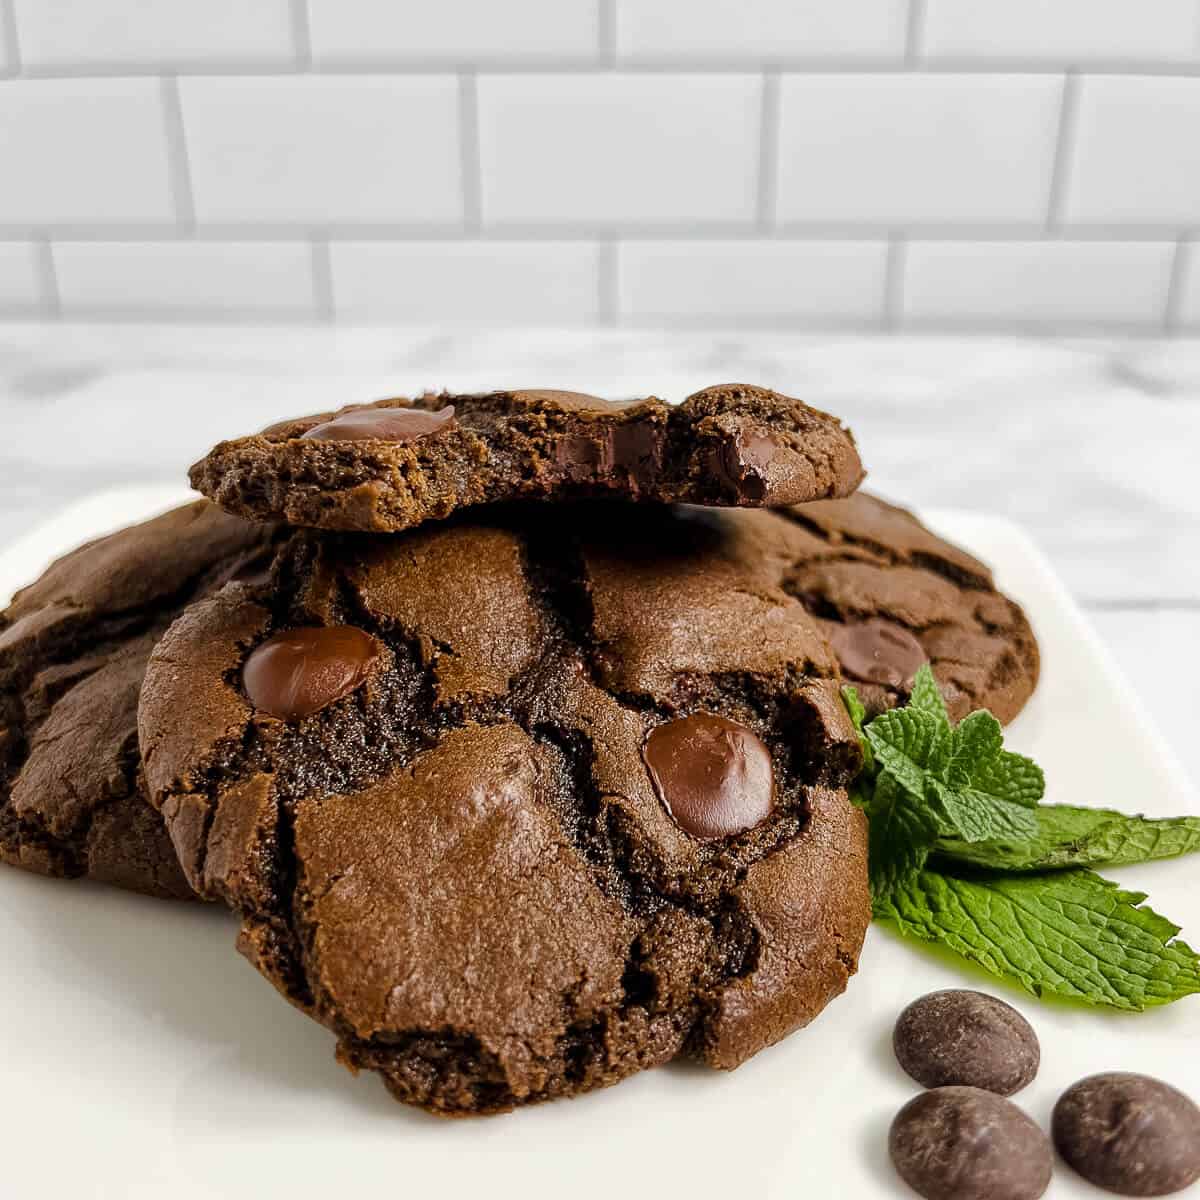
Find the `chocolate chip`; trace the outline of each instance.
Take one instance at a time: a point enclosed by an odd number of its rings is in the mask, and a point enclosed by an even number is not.
[[[907,1073],[927,1088],[964,1084],[1008,1097],[1027,1085],[1036,1075],[1040,1060],[1040,1046],[1032,1027],[1013,1007],[994,997],[972,990],[942,990],[927,995],[913,1002],[901,1014],[894,1029],[893,1045],[897,1060]]]
[[[829,634],[829,642],[841,664],[844,674],[861,681],[877,683],[897,688],[910,686],[919,667],[927,661],[927,655],[919,642],[906,628],[889,621],[873,619],[834,627]]]
[[[774,774],[769,749],[751,730],[716,714],[701,712],[654,728],[647,738],[642,753],[661,801],[681,828],[697,838],[717,838],[743,832],[757,825],[771,813],[774,799]]]
[[[452,427],[454,423],[454,406],[448,406],[434,411],[410,408],[379,408],[370,406],[349,409],[322,423],[312,427],[300,436],[305,439],[357,441],[375,439],[397,442],[412,441]]]
[[[1058,1152],[1077,1172],[1094,1185],[1118,1194],[1133,1196],[1160,1196],[1177,1192],[1200,1178],[1200,1109],[1191,1099],[1166,1083],[1140,1074],[1108,1073],[1085,1078],[1067,1090],[1055,1106],[1050,1129]]]
[[[985,1090],[954,1085],[924,1092],[904,1106],[893,1121],[889,1135],[889,1154],[897,1171],[908,1185],[928,1200],[1034,1200],[1044,1194],[1053,1172],[1050,1142],[1031,1118],[1009,1101]]]
[[[634,485],[634,494],[651,480],[662,466],[664,434],[648,422],[631,421],[620,425],[596,428],[585,433],[563,434],[555,443],[553,449],[554,460],[564,477],[574,483],[611,483],[617,486]]]
[[[300,719],[316,712],[353,691],[365,681],[380,653],[380,647],[369,634],[353,626],[302,627],[277,634],[257,647],[248,657],[243,669],[243,680],[246,691],[254,707],[285,720]]]
[[[740,432],[713,455],[713,467],[726,484],[731,487],[739,500],[751,503],[761,502],[766,496],[768,485],[767,476],[772,466],[781,456],[783,447],[766,433]]]

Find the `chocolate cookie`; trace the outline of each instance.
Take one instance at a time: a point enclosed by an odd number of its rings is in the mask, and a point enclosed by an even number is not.
[[[1032,629],[1019,606],[996,590],[989,567],[929,531],[910,513],[862,491],[845,500],[813,503],[788,510],[787,516],[809,534],[806,546],[785,578],[785,587],[805,604],[826,634],[848,681],[854,685],[870,711],[877,712],[906,700],[917,668],[928,660],[955,721],[974,709],[987,708],[1004,724],[1015,718],[1037,686],[1040,654]]]
[[[770,513],[605,505],[534,505],[441,524],[391,538],[297,532],[279,555],[270,588],[236,582],[188,609],[152,654],[138,720],[147,778],[193,887],[242,911],[241,950],[292,1002],[332,1029],[345,1064],[379,1071],[396,1098],[447,1114],[484,1113],[592,1089],[684,1054],[729,1069],[809,1021],[847,985],[869,920],[863,820],[844,790],[859,766],[859,750],[839,698],[835,661],[800,604],[780,586],[802,531]]]
[[[850,494],[864,475],[852,436],[834,418],[778,393],[742,385],[707,388],[674,407],[654,398],[619,404],[572,392],[533,390],[385,401],[277,424],[256,435],[221,443],[191,469],[191,484],[229,511],[244,517],[338,530],[399,531],[486,501],[604,496],[725,506],[773,507]]]
[[[200,501],[86,545],[55,562],[37,582],[19,592],[0,617],[0,860],[45,875],[69,877],[85,875],[138,891],[167,896],[191,896],[161,819],[146,800],[137,747],[136,711],[145,665],[157,637],[192,598],[221,583],[264,551],[270,530],[228,516],[205,501]]]

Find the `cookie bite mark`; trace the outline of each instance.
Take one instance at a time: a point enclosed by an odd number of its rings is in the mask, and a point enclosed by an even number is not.
[[[330,419],[305,430],[299,437],[303,439],[334,441],[380,440],[399,443],[416,441],[453,428],[455,411],[452,404],[436,410],[397,408],[351,408]]]
[[[256,709],[286,721],[298,720],[311,715],[356,690],[365,682],[380,661],[381,653],[378,643],[366,632],[354,626],[340,625],[329,627],[306,627],[288,630],[274,635],[251,652],[243,668],[243,683],[247,694]]]
[[[643,745],[643,756],[660,799],[679,827],[696,838],[711,839],[731,836],[753,828],[769,816],[774,805],[775,783],[770,750],[750,729],[715,713],[701,712],[652,728]]]
[[[256,520],[279,519],[297,525],[362,532],[400,531],[473,505],[514,500],[606,497],[725,506],[774,507],[852,493],[864,474],[852,436],[833,417],[778,393],[745,385],[728,385],[695,394],[676,406],[655,397],[623,402],[549,389],[526,389],[470,395],[424,395],[415,400],[393,399],[275,424],[257,435],[220,443],[191,470],[192,485],[230,511]]]

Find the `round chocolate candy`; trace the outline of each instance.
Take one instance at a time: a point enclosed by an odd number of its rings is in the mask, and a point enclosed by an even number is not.
[[[829,632],[829,641],[846,675],[859,681],[876,683],[897,688],[910,686],[920,666],[928,660],[926,653],[913,634],[894,622],[879,618],[837,626]]]
[[[762,822],[773,809],[775,781],[770,752],[760,738],[745,726],[710,712],[699,712],[654,728],[645,741],[643,756],[660,799],[682,830],[698,838],[713,839],[744,832]]]
[[[1092,1184],[1118,1194],[1132,1196],[1164,1196],[1179,1191],[1200,1178],[1200,1109],[1190,1098],[1164,1082],[1140,1074],[1108,1073],[1086,1077],[1067,1090],[1055,1105],[1051,1127],[1053,1141],[1064,1160]]]
[[[1040,1061],[1040,1044],[1031,1026],[1013,1007],[994,997],[977,991],[953,989],[933,992],[911,1003],[899,1016],[893,1034],[893,1048],[901,1067],[917,1081],[928,1088],[964,1084],[1008,1097],[1027,1085],[1036,1076]]]
[[[243,669],[243,680],[246,692],[255,708],[285,720],[296,720],[310,715],[352,692],[365,681],[380,654],[379,644],[367,632],[352,626],[302,627],[279,633],[256,647],[247,659]]]
[[[889,1154],[897,1171],[908,1185],[927,1200],[1035,1200],[1044,1194],[1051,1177],[1053,1157],[1049,1141],[1034,1121],[1013,1103],[993,1093],[972,1087],[950,1086],[923,1092],[903,1107],[894,1119],[889,1136]]]
[[[435,411],[423,409],[358,407],[345,410],[329,420],[314,426],[300,436],[304,439],[357,441],[375,439],[396,442],[412,441],[449,428],[454,424],[454,406],[447,406]]]

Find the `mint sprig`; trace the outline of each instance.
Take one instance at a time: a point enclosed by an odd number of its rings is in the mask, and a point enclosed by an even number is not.
[[[904,882],[876,905],[876,912],[905,935],[940,944],[998,976],[1008,978],[1038,996],[1049,994],[1136,1012],[1200,992],[1200,960],[1187,944],[1174,940],[1180,928],[1143,905],[1146,894],[1126,891],[1088,870],[1069,870],[1036,877],[991,873],[971,877],[926,870]]]
[[[1200,818],[1151,819],[1068,805],[1039,805],[1046,787],[1042,771],[1032,760],[1004,749],[1002,728],[989,712],[975,712],[953,727],[930,669],[924,665],[917,675],[908,705],[870,719],[853,688],[844,689],[847,708],[862,743],[865,764],[852,793],[870,822],[869,860],[874,916],[905,936],[936,943],[1038,995],[1051,994],[1134,1011],[1200,992],[1200,957],[1176,937],[1179,928],[1144,905],[1145,894],[1125,891],[1084,867],[1141,862],[1200,850]]]

